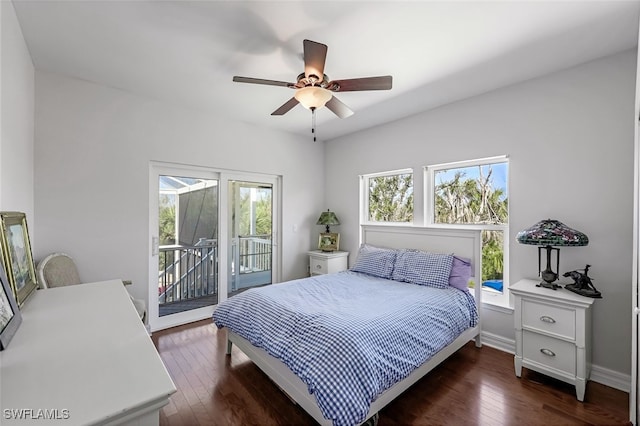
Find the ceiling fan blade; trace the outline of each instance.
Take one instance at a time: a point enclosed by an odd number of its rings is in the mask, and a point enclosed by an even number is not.
[[[293,97],[273,112],[272,111],[271,115],[283,115],[293,108],[294,107],[299,103],[297,99]]]
[[[249,83],[256,84],[269,85],[276,86],[289,87],[293,88],[295,86],[293,83],[263,79],[253,78],[248,77],[234,76],[233,79],[234,82]]]
[[[303,42],[304,53],[305,75],[308,79],[310,75],[315,75],[319,81],[322,81],[324,76],[324,69],[327,51],[327,47],[326,45],[305,39]]]
[[[350,79],[340,80],[334,80],[329,82],[328,89],[337,92],[356,91],[379,90],[390,90],[392,87],[392,76],[379,76],[377,77],[370,77]]]
[[[352,110],[334,96],[324,105],[340,118],[346,118],[354,114]]]

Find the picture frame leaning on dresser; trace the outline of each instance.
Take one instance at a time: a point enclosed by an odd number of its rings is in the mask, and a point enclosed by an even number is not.
[[[0,350],[4,350],[8,347],[9,343],[17,331],[22,321],[21,313],[12,291],[3,266],[0,263],[0,338]]]
[[[29,235],[26,214],[22,212],[10,211],[0,211],[0,250],[2,262],[6,276],[8,279],[15,299],[19,307],[22,307],[27,299],[37,289],[37,282]]]

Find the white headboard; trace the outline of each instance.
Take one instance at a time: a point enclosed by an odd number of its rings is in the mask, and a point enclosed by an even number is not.
[[[404,248],[415,249],[437,253],[451,253],[471,260],[473,275],[472,279],[475,283],[474,294],[477,305],[480,309],[481,294],[481,231],[468,229],[449,229],[437,227],[424,227],[397,225],[362,225],[361,242],[377,246],[399,249]]]

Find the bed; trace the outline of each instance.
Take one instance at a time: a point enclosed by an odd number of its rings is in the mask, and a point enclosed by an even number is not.
[[[401,265],[400,256],[415,256],[417,249],[422,257],[428,251],[438,265],[454,256],[469,261],[471,279],[478,284],[481,271],[481,238],[478,230],[376,225],[361,227],[362,247],[381,247],[397,256],[397,262],[389,269],[382,261],[375,264],[383,269],[362,273],[362,259],[357,260],[350,271],[301,279],[244,292],[220,304],[212,317],[219,328],[226,327],[228,334],[227,354],[231,354],[232,344],[241,350],[291,398],[320,424],[336,426],[358,424],[375,417],[380,410],[423,376],[472,339],[480,347],[480,316],[481,290],[479,285],[474,285],[473,294],[444,285],[419,285],[406,282],[395,274],[412,263]],[[364,259],[366,254],[361,247],[358,255]]]

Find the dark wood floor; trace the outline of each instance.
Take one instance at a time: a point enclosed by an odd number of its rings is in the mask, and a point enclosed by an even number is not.
[[[409,389],[380,412],[379,426],[393,425],[628,425],[628,394],[593,382],[588,383],[584,403],[576,401],[574,387],[525,369],[520,379],[515,376],[513,368],[513,356],[486,346],[479,349],[469,343]],[[227,333],[217,330],[210,320],[199,322],[154,333],[152,338],[178,390],[170,399],[170,403],[161,410],[160,425],[182,426],[237,425],[314,425],[314,420],[285,396],[244,354],[234,347],[231,358],[225,355]]]

